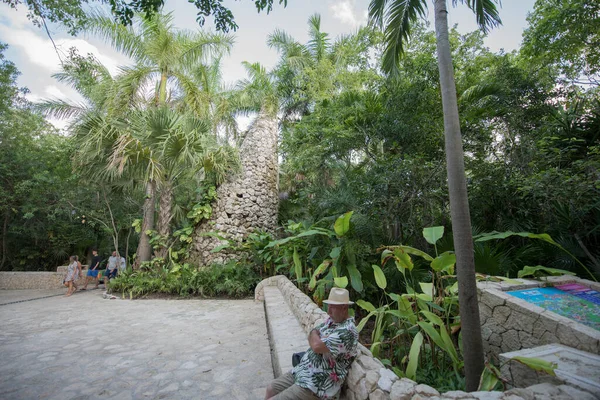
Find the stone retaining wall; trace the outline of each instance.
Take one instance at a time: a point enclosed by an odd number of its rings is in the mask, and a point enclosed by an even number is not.
[[[558,343],[580,350],[600,355],[600,332],[592,328],[565,317],[559,315],[506,293],[506,291],[542,287],[548,285],[571,283],[578,283],[600,291],[600,284],[571,276],[560,277],[550,277],[544,281],[536,281],[521,279],[522,283],[518,284],[487,282],[478,282],[478,291],[480,315],[486,358],[498,365],[498,354],[549,344]]]
[[[525,389],[515,389],[505,392],[476,392],[468,393],[461,391],[453,391],[440,394],[437,390],[427,385],[417,383],[405,378],[400,378],[392,371],[385,368],[381,361],[373,357],[370,351],[359,343],[358,348],[359,352],[358,356],[352,365],[342,391],[341,400],[390,400],[453,399],[508,400],[563,399],[568,398],[593,399],[593,395],[565,385],[557,386],[545,384],[536,385]],[[264,286],[277,286],[283,295],[284,299],[307,334],[318,324],[327,318],[327,314],[318,307],[315,303],[284,276],[276,276],[265,279],[258,284],[255,290],[255,300],[264,301]]]
[[[0,290],[42,289],[56,289],[64,287],[62,283],[66,273],[66,266],[57,267],[57,272],[27,272],[23,271],[5,272],[7,271],[0,272]],[[77,282],[78,286],[85,284],[85,276],[87,272],[87,269],[83,269],[82,274]]]

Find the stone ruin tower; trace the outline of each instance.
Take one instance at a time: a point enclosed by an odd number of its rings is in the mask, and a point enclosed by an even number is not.
[[[212,263],[221,263],[236,258],[235,254],[225,252],[211,253],[214,248],[227,243],[214,237],[201,235],[212,232],[239,243],[252,231],[259,229],[273,232],[277,225],[279,198],[278,175],[279,171],[277,150],[278,128],[277,118],[261,112],[249,129],[240,148],[241,173],[217,187],[217,198],[213,204],[213,211],[210,219],[200,223],[195,231],[191,260],[200,266]]]

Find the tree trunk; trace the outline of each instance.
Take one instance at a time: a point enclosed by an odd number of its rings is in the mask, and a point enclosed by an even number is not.
[[[129,240],[132,232],[132,228],[130,227],[129,227],[126,239],[125,256],[126,260],[128,259],[129,249]]]
[[[172,182],[167,181],[163,184],[159,199],[159,206],[157,226],[157,230],[160,235],[167,236],[170,234],[170,224],[173,217],[172,211],[173,195],[173,187]]]
[[[272,232],[276,229],[279,201],[279,188],[278,181],[279,169],[277,153],[278,124],[277,117],[262,110],[248,131],[240,148],[240,155],[242,167],[241,173],[217,188],[217,199],[212,205],[212,214],[209,220],[202,221],[195,230],[193,248],[190,261],[201,266],[213,263],[222,263],[236,258],[236,254],[227,254],[223,252],[212,253],[211,250],[220,245],[227,244],[208,233],[214,232],[235,243],[240,243],[251,231],[260,230]]]
[[[147,182],[146,187],[146,195],[143,208],[143,218],[142,227],[140,235],[140,240],[137,251],[137,259],[135,264],[137,268],[143,262],[150,261],[151,257],[152,249],[149,241],[149,237],[146,233],[147,230],[154,230],[154,222],[155,204],[154,200],[156,183],[152,180]]]
[[[467,190],[462,142],[452,61],[449,41],[446,0],[435,0],[435,27],[443,109],[448,183],[454,244],[457,261],[457,276],[459,287],[459,300],[466,386],[466,392],[476,391],[479,383],[480,376],[484,367],[484,362],[475,273],[473,244]]]
[[[8,209],[5,213],[3,224],[2,233],[2,257],[0,261],[0,271],[3,270],[7,257],[7,238],[8,222],[10,215]]]
[[[173,216],[172,212],[173,194],[173,185],[171,181],[167,180],[163,183],[159,199],[159,204],[157,228],[158,233],[166,239],[171,234],[170,225]],[[166,255],[166,249],[163,245],[157,252],[156,256],[163,257]]]

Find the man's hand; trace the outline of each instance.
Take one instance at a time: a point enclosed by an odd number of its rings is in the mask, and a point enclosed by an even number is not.
[[[320,354],[325,354],[330,353],[330,351],[327,347],[325,343],[321,340],[319,333],[317,330],[312,330],[310,334],[309,335],[309,344],[311,348],[315,353]]]

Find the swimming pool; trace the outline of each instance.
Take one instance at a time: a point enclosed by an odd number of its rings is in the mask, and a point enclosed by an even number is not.
[[[552,287],[527,289],[507,292],[509,294],[546,309],[560,315],[571,319],[600,331],[600,292],[579,284],[565,284]]]

